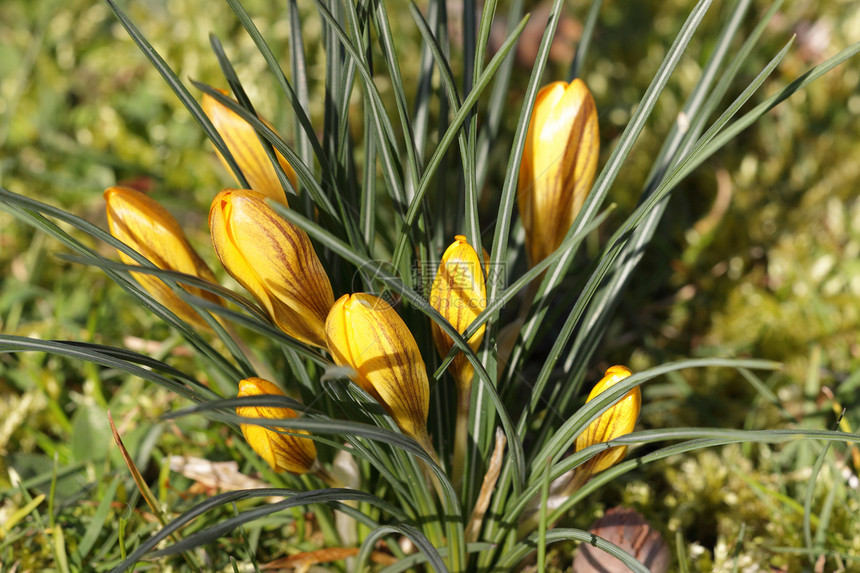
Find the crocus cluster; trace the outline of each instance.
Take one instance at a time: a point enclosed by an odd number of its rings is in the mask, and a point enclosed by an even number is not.
[[[215,97],[205,95],[202,106],[251,189],[226,189],[214,196],[208,217],[214,252],[224,269],[251,294],[271,323],[298,342],[325,350],[336,365],[349,367],[352,380],[380,404],[402,430],[433,454],[427,428],[430,388],[426,365],[413,335],[396,310],[382,299],[366,293],[343,294],[336,300],[324,266],[305,231],[281,217],[270,200],[287,207],[286,194],[268,152],[253,126]],[[583,82],[575,79],[570,85],[559,82],[543,88],[537,96],[519,174],[518,199],[530,264],[535,265],[557,249],[586,199],[594,176],[599,146],[595,103]],[[161,269],[179,272],[215,285],[215,275],[189,243],[176,220],[151,198],[133,189],[113,187],[105,192],[110,233]],[[429,305],[462,336],[487,306],[486,277],[490,256],[484,250],[481,257],[463,235],[458,235],[442,256],[430,293]],[[245,439],[273,470],[303,474],[316,467],[316,448],[308,432],[246,422],[240,426]],[[637,387],[587,427],[576,441],[576,450],[629,433],[637,419],[642,398]],[[462,351],[457,351],[448,370],[457,387],[458,416],[453,465],[456,483],[462,468],[474,367]],[[196,328],[208,326],[200,312],[182,299],[175,289],[150,272],[135,272],[131,275],[160,303]],[[245,419],[284,420],[299,416],[292,408],[253,406],[237,407],[237,414]],[[285,396],[273,382],[253,377],[239,381],[238,397]],[[623,459],[626,447],[604,450],[583,466],[590,476]],[[589,400],[631,374],[625,367],[611,367],[589,396]],[[441,357],[446,357],[455,346],[452,337],[434,321],[431,326],[434,343]],[[212,291],[178,282],[187,292],[217,304],[224,304]],[[293,189],[298,189],[296,173],[280,153],[274,155]],[[478,350],[486,332],[483,323],[466,341],[473,352]],[[140,263],[121,250],[122,261],[132,266]]]

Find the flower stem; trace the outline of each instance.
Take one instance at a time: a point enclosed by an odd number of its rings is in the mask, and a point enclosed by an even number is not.
[[[462,490],[466,451],[468,446],[468,423],[470,410],[471,390],[471,380],[466,382],[457,380],[457,407],[456,422],[454,440],[454,448],[452,464],[452,481],[455,489],[459,494]]]

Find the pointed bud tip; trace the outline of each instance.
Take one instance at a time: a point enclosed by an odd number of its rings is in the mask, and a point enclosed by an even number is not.
[[[264,379],[256,377],[252,377],[241,380],[239,384],[239,397],[261,395],[285,395],[283,391],[276,385]]]

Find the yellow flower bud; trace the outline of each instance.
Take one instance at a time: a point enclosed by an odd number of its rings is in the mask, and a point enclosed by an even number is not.
[[[298,227],[284,220],[265,202],[266,196],[256,191],[228,189],[218,194],[213,201],[209,215],[210,230],[215,251],[225,269],[257,299],[267,312],[274,324],[286,333],[300,341],[320,347],[325,347],[325,321],[334,299],[330,282],[307,234]]]
[[[217,282],[211,270],[191,246],[178,222],[167,210],[154,200],[134,189],[122,187],[111,187],[104,192],[108,225],[112,235],[138,252],[159,268],[192,275],[213,283]],[[185,302],[162,280],[152,275],[132,272],[133,277],[158,301],[182,319],[197,328],[209,328],[201,315]],[[222,304],[221,299],[212,293],[193,286],[183,286],[188,292],[218,304]],[[138,265],[137,261],[120,251],[120,259],[127,265]]]
[[[285,193],[270,159],[254,128],[240,116],[207,94],[203,94],[202,108],[223,139],[228,149],[242,171],[251,189],[260,192],[273,199],[285,204],[287,203]],[[298,180],[294,170],[283,156],[275,149],[275,155],[295,190],[297,188]],[[224,157],[218,152],[219,158],[226,168],[230,169]],[[226,96],[227,91],[219,90]],[[263,121],[270,127],[269,122]]]
[[[641,389],[637,386],[624,395],[621,400],[616,403],[595,420],[577,437],[575,450],[579,451],[594,444],[606,442],[627,434],[633,431],[641,409]],[[593,475],[607,469],[624,458],[628,446],[616,446],[600,453],[589,461],[589,474]],[[594,387],[587,398],[586,403],[591,400],[617,383],[631,375],[631,371],[623,366],[617,365],[609,368],[602,379]]]
[[[521,162],[518,183],[518,203],[520,215],[525,231],[530,264],[534,266],[558,248],[582,206],[590,190],[596,170],[599,151],[598,123],[595,103],[585,84],[578,78],[569,84],[557,81],[541,89],[536,98]]]
[[[429,408],[429,384],[426,367],[412,333],[394,309],[381,299],[365,293],[345,295],[335,302],[327,318],[325,331],[329,350],[337,364],[349,366],[355,371],[354,381],[378,401],[394,419],[403,432],[424,445],[428,443],[426,425]]]
[[[312,470],[316,460],[316,449],[313,440],[279,432],[310,435],[308,431],[280,428],[276,431],[269,427],[243,423],[240,427],[247,442],[276,472],[288,471],[299,475]],[[236,415],[249,418],[263,418],[273,420],[295,418],[299,415],[289,408],[254,406],[236,407]],[[238,397],[268,395],[282,396],[286,395],[276,386],[267,380],[255,377],[242,380],[239,385]]]
[[[480,260],[476,252],[463,235],[457,235],[454,242],[445,251],[431,289],[430,303],[461,335],[487,306],[485,279]],[[451,371],[458,385],[469,386],[475,369],[461,351],[452,362]],[[434,322],[432,328],[434,344],[441,355],[446,356],[453,346],[453,339]],[[471,348],[476,352],[486,331],[483,324],[468,341]],[[489,262],[489,255],[484,251],[484,264]]]

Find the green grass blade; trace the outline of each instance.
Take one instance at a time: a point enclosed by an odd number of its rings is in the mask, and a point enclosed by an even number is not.
[[[295,110],[294,135],[297,152],[303,163],[307,165],[312,165],[314,154],[322,155],[322,150],[313,131],[308,132],[308,128],[312,127],[307,117],[310,104],[307,69],[300,16],[296,0],[288,0],[288,15],[290,26],[289,40],[290,58],[290,67],[293,78],[294,90],[287,80],[268,44],[264,42],[264,57],[275,75],[288,99]]]
[[[506,261],[510,230],[513,219],[514,204],[519,170],[530,120],[535,99],[548,58],[550,49],[560,17],[563,2],[555,0],[550,10],[550,17],[540,43],[533,68],[528,82],[513,139],[496,217],[495,228],[490,255],[491,261]],[[485,456],[489,450],[494,421],[492,413],[486,404],[486,391],[482,388],[478,388],[473,401],[473,409],[475,413],[472,423],[471,434],[482,437],[478,447]],[[487,290],[487,301],[494,301],[498,295],[499,281],[490,281]],[[500,516],[501,495],[494,497],[491,506],[491,515]],[[495,321],[491,319],[484,337],[489,341],[495,337]],[[477,474],[477,455],[472,455],[467,475]],[[506,467],[502,475],[501,490],[504,492],[511,475]],[[479,561],[480,566],[486,566],[491,558],[488,552]],[[487,531],[492,531],[495,526],[496,519],[490,519]],[[483,351],[485,361],[489,361],[488,342]],[[468,492],[471,499],[473,492]]]
[[[433,89],[432,81],[434,57],[429,43],[425,37],[422,44],[418,67],[418,82],[414,100],[412,124],[415,138],[415,149],[417,160],[423,164],[424,155],[427,149],[428,140],[431,96]],[[445,8],[438,2],[431,2],[428,7],[428,24],[431,30],[438,30],[440,14]]]
[[[69,358],[84,361],[119,370],[157,384],[193,402],[199,402],[213,398],[213,392],[199,384],[182,383],[140,366],[133,362],[115,357],[113,352],[109,353],[101,352],[91,345],[84,345],[62,341],[42,340],[10,335],[0,335],[0,349],[4,352],[16,352],[29,351],[44,352]]]
[[[772,361],[713,358],[704,358],[671,362],[631,375],[600,394],[587,403],[565,421],[549,438],[546,443],[534,456],[532,468],[542,460],[549,458],[555,460],[569,447],[584,428],[634,387],[644,382],[669,372],[689,368],[718,367],[758,369],[777,369],[780,365]]]
[[[415,134],[408,109],[404,87],[404,81],[401,73],[394,39],[391,31],[388,14],[383,1],[374,2],[373,20],[378,34],[378,44],[386,63],[389,74],[397,111],[397,118],[400,123],[406,151],[407,178],[406,197],[410,202],[414,194],[414,188],[408,187],[415,184],[422,172],[421,161],[415,145]]]
[[[636,214],[632,221],[639,221],[635,230],[626,223],[615,237],[620,237],[630,229],[630,236],[616,256],[621,264],[612,267],[609,283],[601,287],[593,303],[589,306],[582,319],[583,327],[577,337],[563,366],[563,370],[568,373],[559,402],[562,411],[577,393],[585,369],[607,326],[611,313],[643,255],[666,209],[668,197],[661,195],[666,191],[658,186],[666,171],[678,163],[685,143],[689,144],[698,134],[705,119],[702,109],[724,59],[728,55],[730,43],[740,25],[749,3],[741,0],[725,26],[699,81],[684,106],[683,115],[693,119],[694,126],[687,130],[680,129],[677,123],[667,137],[643,194],[643,201],[650,209]],[[765,69],[752,84],[758,87],[786,53],[784,49]],[[571,356],[577,356],[578,365],[575,369]],[[556,356],[563,350],[558,340]],[[540,374],[548,377],[549,371]]]
[[[665,184],[673,185],[682,179],[714,153],[725,145],[762,116],[795,93],[801,90],[811,83],[860,52],[860,41],[841,51],[821,64],[812,68],[797,78],[784,88],[758,105],[721,131],[708,141],[703,141],[675,171]]]
[[[153,553],[154,556],[167,555],[195,548],[205,543],[216,539],[235,528],[246,523],[289,508],[318,503],[332,504],[340,510],[347,512],[359,519],[363,518],[368,525],[375,526],[375,522],[357,512],[353,512],[342,502],[349,501],[358,501],[378,507],[394,516],[402,515],[395,507],[374,496],[354,490],[330,489],[305,492],[298,492],[276,488],[262,488],[264,489],[240,490],[215,496],[197,505],[172,521],[143,543],[122,562],[112,570],[112,573],[120,573],[129,569],[138,561],[152,551],[158,544],[202,514],[226,504],[245,499],[261,498],[275,496],[288,497],[282,501],[268,504],[242,513],[236,517],[221,521],[216,525],[188,536],[181,541],[163,550]]]
[[[638,432],[621,437],[613,442],[618,445],[631,445],[635,443],[652,443],[656,441],[692,438],[687,441],[665,447],[635,459],[624,461],[597,475],[558,506],[549,517],[550,521],[560,518],[573,507],[619,476],[643,465],[696,450],[721,446],[733,443],[778,443],[795,442],[799,440],[812,440],[830,442],[849,441],[853,443],[860,443],[860,435],[824,430],[758,430],[754,431],[708,428],[677,428],[670,431],[650,431]]]
[[[401,573],[427,562],[427,556],[419,553],[406,556],[398,560],[398,562],[381,570],[380,573]],[[475,542],[467,544],[466,553],[479,553],[493,548],[493,544],[482,542]],[[448,555],[447,547],[438,548],[438,554],[444,558]]]
[[[475,160],[476,180],[476,185],[479,194],[483,192],[489,167],[488,158],[491,145],[497,138],[504,113],[508,111],[507,100],[512,70],[515,62],[514,54],[509,54],[500,66],[496,74],[492,90],[483,119],[483,126],[479,133]],[[522,18],[523,0],[513,0],[510,4],[506,18],[507,24],[506,37],[513,33],[517,24]]]
[[[633,573],[649,573],[649,570],[625,550],[610,542],[587,531],[576,529],[566,529],[560,528],[547,531],[545,543],[550,544],[564,541],[573,540],[588,543],[618,559]],[[502,570],[511,570],[531,553],[536,550],[539,539],[537,534],[534,534],[516,544],[510,551],[505,553],[499,561],[497,567]]]
[[[88,526],[76,549],[77,556],[82,561],[88,556],[105,526],[111,506],[115,499],[116,493],[121,480],[115,476],[102,494],[102,498],[95,512],[92,517]]]
[[[405,213],[407,203],[403,181],[402,165],[397,157],[397,146],[393,128],[373,79],[373,75],[358,49],[353,43],[334,15],[321,1],[317,0],[317,6],[320,13],[326,22],[328,29],[336,36],[339,43],[354,63],[362,81],[363,92],[365,96],[366,104],[371,111],[373,122],[372,126],[377,136],[377,148],[383,173],[390,196],[398,213]]]
[[[363,569],[378,541],[386,535],[393,533],[410,539],[421,553],[438,573],[447,573],[448,569],[439,553],[426,537],[416,528],[408,524],[388,525],[379,527],[368,535],[363,542],[356,560],[358,571]]]
[[[812,507],[819,474],[826,460],[829,449],[832,444],[828,441],[820,453],[811,469],[811,475],[809,479],[804,493],[803,514],[803,536],[807,549],[812,550],[816,549],[812,534],[812,527],[811,523],[812,517]],[[814,566],[814,557],[810,556],[810,564]]]
[[[463,0],[461,4],[461,17],[463,52],[463,93],[467,94],[472,90],[474,83],[475,67],[477,44],[476,34],[477,30],[475,18],[476,14],[475,0]]]
[[[550,18],[538,49],[534,66],[523,98],[523,102],[515,131],[507,166],[495,223],[495,231],[490,255],[491,261],[503,261],[508,259],[506,255],[513,214],[518,175],[529,124],[541,78],[560,17],[563,1],[554,0],[550,13]],[[488,286],[487,299],[492,300],[496,297],[498,285],[493,282]]]
[[[569,472],[597,453],[610,446],[648,444],[679,440],[676,444],[669,445],[638,458],[622,462],[599,474],[561,503],[548,517],[549,523],[557,520],[578,503],[623,474],[653,462],[693,451],[736,443],[783,443],[801,440],[816,440],[828,443],[839,442],[844,433],[822,430],[740,430],[713,428],[670,428],[635,432],[605,443],[591,446],[568,456],[552,466],[549,478],[554,480]],[[540,493],[542,481],[536,480],[517,498],[513,498],[506,509],[506,514],[509,518],[507,527],[516,527],[516,517],[520,515],[530,500]],[[500,541],[504,533],[504,529],[495,536],[496,542]],[[854,442],[860,442],[860,436],[852,436]],[[802,513],[802,509],[797,503],[796,513]]]
[[[467,143],[463,165],[463,175],[465,184],[464,211],[464,224],[463,229],[470,245],[474,248],[483,264],[483,249],[481,234],[481,227],[478,214],[478,205],[480,190],[478,186],[476,162],[478,131],[478,112],[477,107],[472,110],[470,119],[465,125]],[[472,83],[477,84],[483,69],[483,63],[486,55],[492,24],[495,16],[497,4],[496,0],[488,0],[483,3],[476,42],[474,48],[472,79]],[[468,93],[469,89],[464,89],[464,93]]]
[[[291,33],[290,37],[294,79],[298,88],[294,90],[283,71],[277,58],[240,2],[236,0],[226,0],[229,5],[267,63],[272,74],[278,83],[293,109],[297,123],[296,134],[296,146],[303,165],[312,166],[312,161],[307,149],[308,144],[322,167],[321,172],[323,178],[328,178],[330,171],[327,162],[327,158],[320,145],[308,116],[309,101],[306,69],[301,41],[301,30],[297,25],[298,11],[294,0],[289,1]],[[328,184],[333,186],[334,182],[329,180]]]

